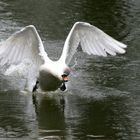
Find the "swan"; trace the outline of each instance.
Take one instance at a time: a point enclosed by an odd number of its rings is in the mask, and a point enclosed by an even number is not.
[[[26,26],[19,31],[10,36],[7,40],[0,43],[0,63],[1,69],[4,69],[4,75],[10,75],[16,71],[21,72],[26,71],[27,75],[26,75],[28,80],[32,81],[32,85],[31,90],[34,92],[39,88],[44,91],[53,91],[59,88],[63,91],[66,89],[65,82],[69,82],[69,78],[70,70],[69,65],[73,56],[77,50],[77,49],[80,44],[82,51],[90,55],[94,55],[106,57],[108,54],[114,56],[118,53],[119,54],[124,54],[125,52],[126,45],[114,39],[98,28],[86,22],[76,22],[73,26],[68,35],[66,39],[62,53],[60,57],[57,61],[53,61],[50,59],[45,51],[42,41],[36,29],[33,25]]]

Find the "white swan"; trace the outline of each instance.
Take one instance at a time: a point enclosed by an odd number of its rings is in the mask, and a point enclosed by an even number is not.
[[[117,41],[96,27],[88,23],[82,22],[76,22],[73,26],[71,30],[66,39],[62,53],[61,57],[58,61],[54,61],[50,60],[45,51],[40,37],[35,27],[32,25],[27,26],[14,34],[5,41],[1,43],[0,48],[0,64],[3,69],[5,69],[5,75],[9,75],[15,71],[21,69],[25,71],[33,71],[34,69],[35,73],[34,74],[30,72],[30,75],[26,78],[33,77],[29,79],[31,80],[32,78],[32,84],[33,82],[35,86],[32,85],[33,91],[35,91],[37,87],[38,84],[42,90],[47,91],[52,91],[57,89],[60,87],[61,90],[65,90],[65,82],[68,81],[67,76],[69,75],[70,71],[69,67],[68,66],[74,54],[77,50],[77,47],[80,45],[83,51],[90,55],[91,54],[106,57],[108,53],[109,54],[115,56],[117,52],[121,54],[125,53],[125,52],[124,48],[128,47],[124,44]],[[23,66],[23,64],[26,64],[26,67]],[[36,81],[36,86],[35,84]]]

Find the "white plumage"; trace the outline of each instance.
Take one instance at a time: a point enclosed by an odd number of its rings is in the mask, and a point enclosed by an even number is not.
[[[114,56],[117,53],[123,54],[125,52],[124,48],[128,47],[124,44],[114,39],[96,27],[88,23],[82,22],[76,22],[73,26],[71,30],[66,39],[62,53],[61,58],[57,61],[53,61],[49,59],[46,52],[45,52],[43,44],[39,35],[35,27],[32,25],[27,26],[18,32],[17,32],[10,37],[5,41],[0,43],[0,65],[5,75],[10,75],[17,71],[22,73],[23,71],[27,73],[30,71],[31,75],[27,75],[27,79],[33,82],[29,82],[30,84],[32,83],[32,88],[35,83],[37,79],[38,79],[40,86],[41,89],[47,91],[55,90],[59,88],[63,82],[62,74],[69,74],[69,68],[68,66],[74,54],[77,50],[77,47],[80,45],[83,51],[90,55],[91,54],[101,56],[105,56],[106,58],[107,54],[109,54]]]

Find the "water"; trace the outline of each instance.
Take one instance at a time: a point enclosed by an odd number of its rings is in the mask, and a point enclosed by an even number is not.
[[[9,87],[5,79],[1,77],[0,84],[0,138],[19,139],[48,139],[85,140],[98,139],[109,140],[140,140],[140,94],[140,72],[139,74],[140,64],[139,46],[140,38],[140,0],[120,0],[122,1],[112,0],[105,1],[99,0],[75,0],[77,1],[71,0],[50,0],[52,1],[44,0],[14,0],[10,1],[6,0],[0,0],[0,39],[4,40],[14,32],[29,24],[35,25],[42,39],[48,54],[51,58],[56,60],[60,56],[65,39],[74,22],[79,21],[87,21],[103,30],[115,38],[129,45],[125,55],[119,55],[115,57],[102,58],[85,55],[81,52],[76,53],[78,64],[72,68],[71,80],[68,86],[68,91],[63,93],[58,91],[45,94],[41,93],[37,95],[37,101],[33,100],[31,93],[27,92],[20,92]]]

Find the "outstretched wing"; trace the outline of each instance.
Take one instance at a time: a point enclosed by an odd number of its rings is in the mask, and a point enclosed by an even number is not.
[[[9,75],[15,74],[15,71],[24,75],[26,74],[27,78],[32,76],[33,77],[29,79],[35,79],[37,75],[38,70],[41,64],[43,64],[46,59],[48,59],[46,52],[45,53],[44,48],[41,40],[40,37],[35,28],[33,25],[30,25],[17,32],[10,37],[5,41],[0,44],[0,62],[1,72],[2,70],[4,74]]]
[[[107,56],[107,54],[109,54],[115,56],[117,52],[118,53],[122,54],[126,52],[125,51],[124,48],[128,47],[124,44],[114,39],[105,33],[101,30],[94,26],[84,22],[76,22],[72,28],[65,42],[63,51],[61,56],[60,59],[65,61],[66,64],[69,64],[73,56],[76,51],[78,46],[80,45],[84,53],[85,52],[89,54],[89,55],[91,54],[101,56]]]

